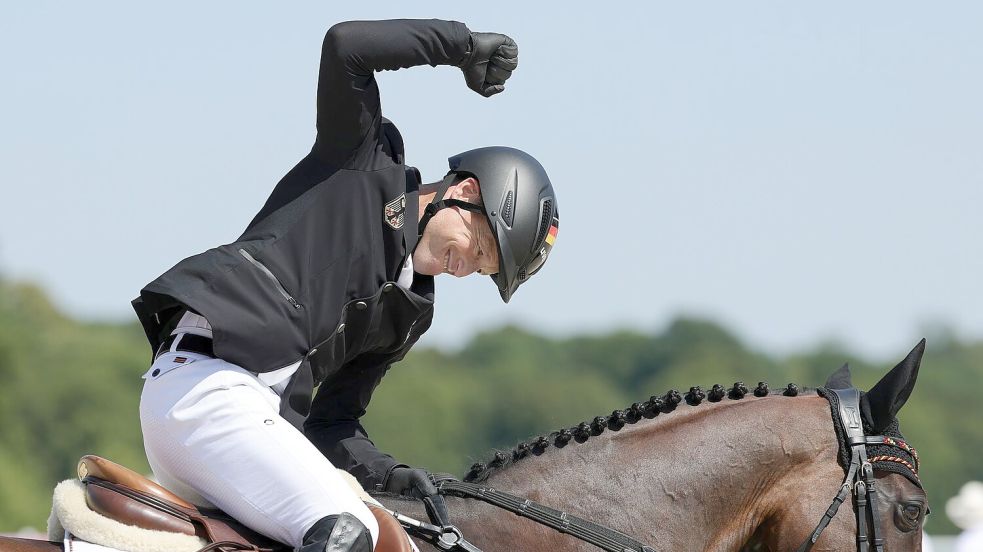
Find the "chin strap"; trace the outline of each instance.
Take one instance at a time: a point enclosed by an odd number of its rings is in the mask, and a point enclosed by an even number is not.
[[[425,208],[421,215],[418,227],[418,239],[417,244],[419,244],[424,232],[425,228],[434,215],[439,211],[448,207],[456,207],[470,211],[485,214],[484,208],[480,205],[456,199],[442,199],[447,191],[454,183],[458,176],[456,173],[450,172],[444,178],[437,186],[437,191],[433,199]]]

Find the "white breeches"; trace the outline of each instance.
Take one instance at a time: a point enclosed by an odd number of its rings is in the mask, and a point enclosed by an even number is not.
[[[147,458],[159,482],[174,493],[197,505],[219,508],[249,527],[280,542],[299,547],[306,532],[320,518],[345,512],[356,515],[370,531],[374,544],[378,539],[378,524],[368,509],[348,486],[336,469],[304,435],[279,415],[280,397],[248,371],[222,360],[187,352],[173,352],[161,355],[146,374],[140,407],[140,415]]]

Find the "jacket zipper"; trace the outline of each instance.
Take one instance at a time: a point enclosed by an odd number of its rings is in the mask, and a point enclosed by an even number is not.
[[[244,249],[241,248],[237,250],[243,257],[267,276],[274,285],[279,293],[296,309],[300,309],[301,305],[289,294],[275,274],[268,268]]]

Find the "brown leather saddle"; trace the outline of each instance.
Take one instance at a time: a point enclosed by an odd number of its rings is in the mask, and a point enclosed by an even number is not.
[[[121,523],[146,529],[178,533],[202,538],[209,543],[202,551],[226,552],[230,551],[287,552],[293,548],[265,537],[247,528],[219,510],[200,508],[184,500],[156,483],[129,469],[98,456],[86,455],[78,463],[78,477],[85,485],[86,502],[93,511]],[[395,518],[373,505],[367,504],[381,527],[376,552],[411,552],[413,548],[405,531]]]

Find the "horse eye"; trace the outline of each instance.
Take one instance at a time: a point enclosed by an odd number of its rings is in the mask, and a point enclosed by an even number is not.
[[[901,530],[907,532],[915,529],[918,527],[922,517],[923,507],[921,503],[913,502],[898,505],[896,523]]]

